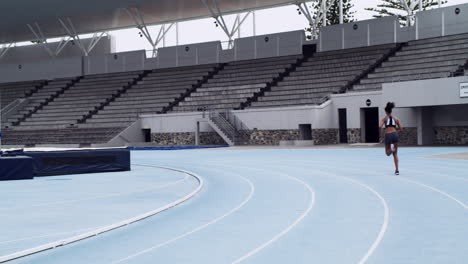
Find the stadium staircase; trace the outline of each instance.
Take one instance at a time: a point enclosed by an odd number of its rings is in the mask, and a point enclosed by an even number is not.
[[[249,130],[232,112],[232,110],[213,110],[209,111],[208,118],[205,119],[211,127],[221,136],[226,143],[231,146],[238,145],[244,145],[246,142],[246,136],[245,131]]]

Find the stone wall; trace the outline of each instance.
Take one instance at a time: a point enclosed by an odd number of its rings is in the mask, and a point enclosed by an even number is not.
[[[300,140],[300,132],[298,129],[288,130],[259,130],[255,129],[247,132],[245,137],[247,145],[279,145],[279,142],[283,140]]]
[[[349,144],[360,143],[361,143],[361,129],[359,128],[348,128],[347,130],[347,134],[348,142]]]
[[[313,129],[312,133],[314,142],[315,145],[336,144],[338,144],[339,140],[339,130],[337,129]]]
[[[435,127],[434,130],[435,135],[434,136],[434,144],[447,145],[464,145],[468,144],[468,127],[466,126],[459,126],[457,127]]]
[[[185,132],[181,133],[152,133],[152,142],[156,143],[162,146],[191,146],[195,145],[195,132]],[[200,145],[227,145],[227,143],[215,132],[200,132]]]
[[[403,145],[417,145],[417,128],[413,127],[406,127],[408,128],[404,128],[403,132],[401,132],[399,133],[400,139],[400,144]]]

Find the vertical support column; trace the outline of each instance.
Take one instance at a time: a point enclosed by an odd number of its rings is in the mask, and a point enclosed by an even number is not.
[[[195,138],[195,145],[198,146],[200,145],[200,123],[198,120],[196,123]]]
[[[344,23],[343,5],[343,0],[339,0],[339,23],[342,24]]]
[[[445,11],[443,11],[442,14],[442,18],[441,18],[442,20],[441,24],[442,30],[441,35],[444,36],[445,36]]]
[[[252,15],[253,27],[253,36],[256,36],[256,15],[255,11],[252,11]]]
[[[178,22],[174,23],[176,24],[176,46],[180,45],[179,44],[179,24]]]
[[[423,11],[423,1],[421,0],[419,0],[419,4],[418,4],[419,6],[419,10],[420,12]]]
[[[326,0],[322,0],[322,6],[323,18],[323,22],[322,26],[326,26],[327,20],[327,13],[328,9],[327,8],[327,4]]]

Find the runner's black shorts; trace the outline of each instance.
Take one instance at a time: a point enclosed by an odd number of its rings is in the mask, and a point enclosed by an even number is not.
[[[385,134],[385,144],[388,145],[395,144],[399,143],[400,139],[400,138],[397,132],[391,132],[393,133],[389,133]]]

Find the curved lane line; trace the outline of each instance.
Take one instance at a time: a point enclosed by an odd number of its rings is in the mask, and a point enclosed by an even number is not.
[[[169,240],[141,251],[126,257],[113,262],[111,263],[114,264],[121,263],[149,252],[167,245],[188,236],[192,234],[208,227],[209,226],[218,222],[239,210],[243,207],[250,201],[253,196],[255,189],[254,184],[248,179],[244,177],[239,175],[239,177],[248,183],[250,187],[250,191],[248,195],[240,204],[223,215],[216,218],[207,223],[196,228],[190,231]]]
[[[351,178],[344,176],[334,174],[321,171],[322,170],[315,170],[322,174],[337,178],[342,178],[353,183],[365,188],[377,197],[381,202],[384,208],[384,217],[382,225],[378,235],[376,239],[363,257],[359,260],[358,264],[362,264],[366,263],[369,258],[373,253],[379,245],[381,241],[382,241],[388,227],[389,219],[389,208],[387,203],[385,199],[375,190],[371,187],[361,182]],[[269,164],[272,165],[277,165],[275,164]]]
[[[2,263],[27,256],[70,244],[102,234],[128,225],[142,220],[172,208],[188,200],[200,192],[204,185],[204,182],[202,178],[196,174],[183,170],[172,168],[153,165],[139,164],[132,164],[135,165],[170,170],[190,175],[196,179],[199,183],[198,187],[193,191],[187,195],[171,203],[154,210],[120,222],[107,226],[82,234],[43,245],[0,257],[0,263]]]
[[[290,225],[272,238],[268,241],[247,253],[231,263],[234,264],[240,263],[252,256],[256,254],[273,243],[280,239],[294,228],[301,222],[305,219],[310,212],[314,206],[315,202],[315,193],[309,185],[303,181],[297,178],[284,173],[280,173],[280,174],[297,182],[298,182],[307,188],[311,196],[307,209]],[[253,170],[259,170],[258,168]],[[266,171],[265,169],[261,171]],[[253,168],[248,168],[251,169]]]
[[[468,206],[461,201],[449,194],[441,190],[431,186],[415,181],[404,178],[398,178],[399,180],[404,181],[415,184],[433,191],[438,193],[450,199],[460,205],[464,210],[468,209]]]

